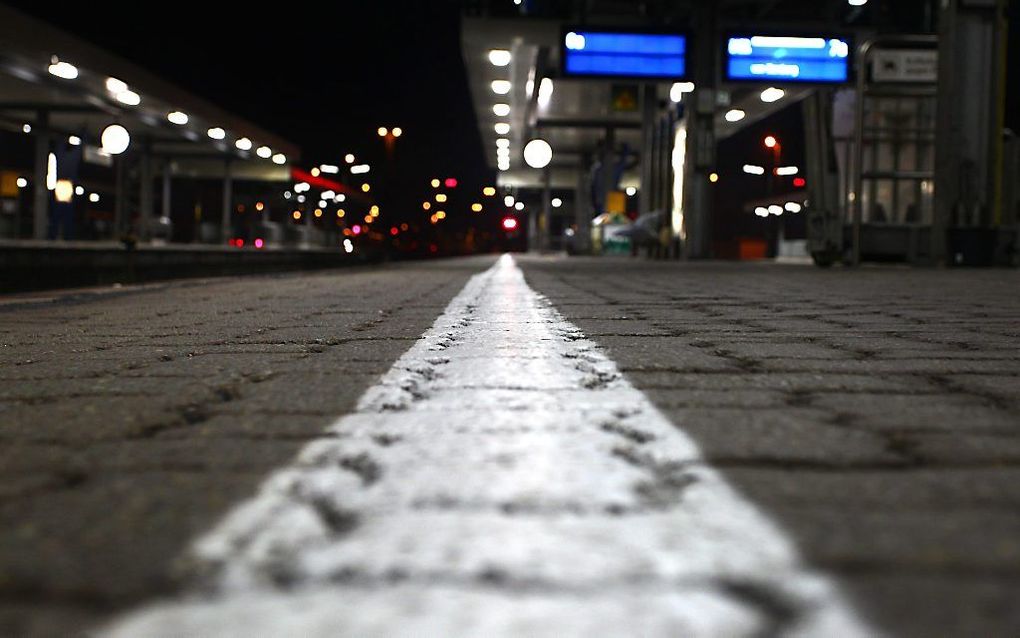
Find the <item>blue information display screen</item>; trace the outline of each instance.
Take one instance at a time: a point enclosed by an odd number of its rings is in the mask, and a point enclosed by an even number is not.
[[[686,73],[686,59],[687,37],[679,34],[630,33],[590,30],[575,30],[565,33],[561,52],[564,74],[568,76],[589,76],[677,79],[683,79]]]
[[[743,81],[829,83],[844,83],[850,80],[851,47],[848,39],[818,37],[760,36],[728,37],[725,64],[727,80]]]

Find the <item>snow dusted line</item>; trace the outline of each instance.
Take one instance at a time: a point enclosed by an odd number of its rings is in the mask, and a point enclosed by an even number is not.
[[[176,600],[159,601],[124,616],[105,629],[104,636],[396,636],[409,635],[476,636],[672,635],[695,636],[874,636],[827,578],[807,568],[784,533],[705,464],[695,444],[628,382],[601,350],[527,285],[519,268],[505,255],[491,269],[473,277],[419,341],[361,399],[357,408],[304,448],[292,464],[271,474],[256,493],[194,544],[185,561],[198,582],[190,594]]]

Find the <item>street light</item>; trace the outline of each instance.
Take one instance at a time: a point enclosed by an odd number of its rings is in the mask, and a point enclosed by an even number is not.
[[[128,147],[130,143],[130,135],[124,127],[118,124],[113,124],[105,128],[101,135],[101,142],[102,150],[111,155],[117,155],[123,153]]]
[[[541,138],[537,138],[528,142],[525,146],[523,152],[525,161],[530,167],[538,169],[544,168],[550,164],[553,156],[553,152],[551,147],[548,142]]]

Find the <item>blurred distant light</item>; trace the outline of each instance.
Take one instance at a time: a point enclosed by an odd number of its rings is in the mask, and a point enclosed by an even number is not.
[[[430,182],[430,184],[433,188],[437,188],[441,185],[441,181],[437,178],[433,178]]]
[[[495,187],[490,186],[486,186],[488,187],[484,187],[482,192],[484,196],[490,197],[495,195],[496,191]]]
[[[355,155],[349,153],[345,155],[344,160],[347,164],[352,164],[355,160]]]
[[[509,104],[503,103],[498,103],[493,105],[492,110],[495,115],[500,117],[504,117],[510,114],[511,108]]]
[[[173,111],[167,114],[167,120],[172,123],[176,125],[186,125],[190,119],[186,113],[179,111]]]
[[[848,4],[851,6],[863,6],[867,4],[868,0],[848,0]]]
[[[496,144],[497,148],[509,148],[510,144],[510,140],[507,138],[496,138]]]
[[[498,158],[504,158],[509,159],[510,155],[510,150],[507,148],[498,148],[496,154]]]
[[[366,164],[361,164],[357,165],[351,166],[350,170],[351,174],[364,174],[370,172],[370,165]]]
[[[471,206],[471,210],[474,212],[480,212],[484,209],[481,203],[473,203]]]
[[[57,77],[70,80],[78,78],[78,69],[73,65],[67,62],[58,60],[54,58],[48,68],[49,73]]]
[[[362,227],[359,225],[355,224],[351,229],[354,234],[357,235],[362,231]]]
[[[299,182],[295,184],[294,189],[295,192],[300,193],[310,190],[310,185],[306,182]]]
[[[74,194],[78,196],[80,196],[84,195],[85,191],[83,187],[79,185],[80,186],[75,186],[74,190]]]
[[[727,111],[724,117],[727,122],[735,123],[740,121],[744,119],[746,115],[745,111],[738,109],[732,109]]]
[[[714,172],[709,174],[709,181],[712,183],[716,183],[719,181],[719,177],[718,173]]]
[[[792,213],[798,213],[802,211],[802,207],[799,203],[790,201],[786,203],[784,207],[786,210]]]
[[[540,169],[548,166],[552,159],[553,153],[551,146],[548,142],[541,138],[537,138],[528,142],[523,149],[523,155],[526,163],[531,167],[536,169]]]
[[[108,91],[113,94],[118,94],[128,90],[128,85],[123,81],[114,77],[108,77],[105,82],[105,86]]]
[[[762,217],[768,217],[769,213],[768,209],[764,207],[756,207],[754,212],[757,216]]]
[[[505,217],[502,221],[502,226],[504,230],[511,231],[517,229],[518,223],[516,219],[512,217]]]
[[[795,166],[784,166],[775,168],[775,174],[778,176],[791,176],[799,174],[799,167]]]
[[[287,159],[285,155],[280,153],[272,155],[272,160],[275,164],[282,165],[286,163]]]
[[[301,212],[298,210],[294,210],[292,213],[292,218],[295,220],[300,220],[302,215],[301,216]]]
[[[18,177],[16,181],[16,184],[18,188],[26,188],[28,184],[28,180],[26,178],[22,177]]]
[[[130,106],[136,106],[140,104],[140,97],[136,92],[129,90],[125,90],[114,94],[117,101]]]
[[[553,198],[551,201],[551,206],[554,208],[559,208],[563,205],[562,199],[558,198]]]
[[[505,95],[509,93],[512,89],[512,85],[510,81],[506,80],[494,80],[491,84],[492,91],[499,95]]]
[[[498,67],[504,67],[510,64],[512,60],[512,55],[510,51],[503,49],[494,49],[489,51],[488,58],[491,64]]]
[[[54,186],[54,196],[57,202],[64,203],[68,203],[72,201],[74,193],[74,187],[71,181],[66,179],[59,179]]]
[[[423,202],[422,206],[425,211],[427,211],[431,209],[431,203],[427,201]]]
[[[446,212],[441,210],[435,213],[435,217],[439,220],[445,219],[446,217]]]
[[[366,193],[370,191],[371,187],[368,183],[363,183],[361,186],[361,190]]]
[[[793,181],[793,185],[798,188],[802,188],[806,186],[806,180],[802,177],[796,177]],[[850,195],[853,196],[852,192]]]
[[[317,204],[318,207],[321,208],[326,207],[327,204],[325,200],[320,199]]]
[[[255,248],[260,249],[264,247],[264,240],[261,238],[257,238],[254,240],[254,244]]]
[[[117,155],[123,153],[128,147],[130,143],[130,135],[124,127],[118,124],[112,124],[104,129],[101,135],[101,146],[103,151],[112,155]]]
[[[458,182],[454,177],[449,177],[444,180],[445,187],[450,188],[457,188]]]
[[[323,173],[332,174],[337,174],[339,171],[339,167],[335,165],[327,164],[321,164],[319,167]]]
[[[316,208],[314,211],[314,216],[317,218],[321,218],[323,212],[320,208]]]
[[[335,198],[336,194],[333,190],[326,190],[321,193],[320,198],[326,200],[330,200]]]
[[[47,190],[51,191],[55,189],[57,181],[57,161],[55,153],[48,153],[47,158],[47,170],[45,183]]]
[[[676,82],[671,85],[669,96],[671,101],[675,103],[682,101],[683,95],[694,91],[695,85],[691,82]]]
[[[261,146],[256,149],[256,154],[259,158],[268,159],[272,157],[272,151],[270,147],[266,146]]]
[[[306,196],[304,195],[298,195],[297,198],[297,202],[300,203],[305,203],[306,199]]]
[[[763,142],[766,147],[770,149],[774,148],[778,145],[778,141],[773,135],[769,135],[764,138]]]
[[[502,159],[497,162],[497,168],[501,171],[506,171],[510,169],[510,165],[509,160]]]
[[[769,213],[777,216],[783,214],[783,209],[781,206],[773,204],[768,207]]]
[[[370,216],[374,217],[378,217],[380,213],[380,209],[378,205],[372,205],[369,212]]]
[[[245,151],[249,151],[253,147],[253,143],[250,139],[246,137],[242,137],[235,141],[235,147],[240,150]]]
[[[380,137],[384,137],[388,135],[388,129],[385,127],[380,127],[377,129],[377,133]]]
[[[402,134],[402,129],[399,127],[394,127],[391,131],[392,136],[396,138],[396,137],[400,137]]]
[[[220,140],[225,139],[226,133],[224,129],[220,127],[214,127],[207,130],[207,134],[211,139]]]
[[[506,195],[503,200],[506,207],[510,207],[514,206],[515,200],[515,198],[511,195]]]
[[[81,137],[74,135],[68,136],[68,144],[75,146],[79,146],[81,143]]]
[[[761,101],[767,103],[773,103],[781,99],[785,96],[785,90],[775,87],[769,87],[762,91],[760,95]]]
[[[88,198],[91,203],[98,203],[100,200],[100,195],[94,192],[89,194]]]
[[[744,173],[754,175],[764,175],[765,171],[764,167],[759,166],[755,165],[745,164],[742,169]]]
[[[445,203],[447,200],[447,195],[443,193],[438,193],[435,197],[435,201],[438,203]]]
[[[551,101],[554,89],[553,79],[547,77],[543,77],[540,83],[537,99],[537,102],[540,107],[547,107]]]
[[[346,212],[343,208],[337,210],[336,214],[337,218],[342,218],[345,216]]]
[[[627,196],[633,197],[637,192],[637,188],[632,186],[628,187],[627,187],[625,191]]]
[[[354,247],[353,243],[350,238],[345,238],[343,242],[343,247],[346,253],[350,254],[354,252]]]
[[[310,170],[310,174],[314,177],[318,177],[320,175],[320,171],[318,167],[314,167]]]
[[[519,201],[514,204],[514,208],[519,211],[523,211],[525,207],[525,203]]]
[[[259,201],[255,203],[255,207],[256,211],[261,212],[264,210],[265,206],[263,202]]]
[[[510,131],[510,125],[505,122],[499,122],[494,125],[494,130],[497,134],[504,135],[508,134]]]
[[[32,125],[25,123],[22,127],[23,132],[27,134],[27,133],[31,133],[32,129]]]

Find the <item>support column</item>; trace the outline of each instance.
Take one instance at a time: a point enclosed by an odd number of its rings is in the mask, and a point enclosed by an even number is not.
[[[1002,128],[1006,39],[1005,0],[942,0],[938,26],[939,58],[935,156],[935,206],[931,237],[931,251],[934,263],[945,263],[947,259],[947,229],[956,226],[978,226],[988,228],[998,225],[1001,219],[1002,161]]]
[[[710,257],[711,224],[712,214],[711,210],[712,200],[707,177],[715,162],[715,145],[714,118],[716,97],[718,12],[717,2],[704,2],[695,4],[694,17],[694,31],[702,36],[697,39],[694,60],[693,79],[695,90],[685,108],[687,138],[686,142],[684,192],[683,201],[684,225],[686,230],[685,251],[687,257],[695,259]]]
[[[114,157],[115,169],[115,191],[114,214],[114,239],[118,240],[126,233],[127,219],[126,185],[127,177],[127,159],[126,155],[122,154]]]
[[[48,163],[48,157],[50,150],[49,115],[48,111],[40,110],[37,115],[37,119],[33,129],[35,133],[33,193],[33,238],[39,240],[47,238],[51,197],[46,182]]]
[[[550,165],[543,168],[543,191],[541,215],[539,222],[540,250],[549,250],[551,246],[550,226],[551,216],[551,174],[552,170]]]
[[[231,235],[231,222],[233,202],[232,187],[232,161],[229,157],[224,160],[223,197],[221,216],[221,222],[220,243],[225,245]]]
[[[590,180],[591,156],[587,153],[582,153],[580,160],[580,166],[574,200],[574,209],[575,223],[577,227],[573,240],[575,253],[582,255],[591,254],[591,225],[592,217],[591,213],[590,194],[591,185]]]
[[[645,84],[642,88],[641,106],[642,110],[642,141],[640,165],[640,185],[638,207],[639,215],[643,216],[653,211],[655,206],[653,201],[656,182],[654,178],[656,161],[655,129],[657,109],[656,84]]]
[[[171,216],[172,173],[172,162],[168,157],[164,162],[163,166],[161,208],[161,215],[168,218],[172,217]]]
[[[146,241],[150,240],[154,204],[152,160],[150,144],[147,140],[142,146],[139,162],[139,224],[138,233],[140,240]]]

